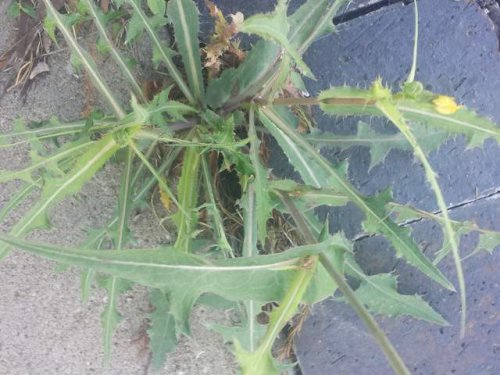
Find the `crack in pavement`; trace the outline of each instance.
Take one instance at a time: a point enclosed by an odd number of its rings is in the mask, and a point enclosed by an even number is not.
[[[413,3],[414,0],[382,0],[371,3],[365,6],[362,6],[353,10],[344,12],[344,13],[333,18],[333,23],[336,25],[342,24],[355,19],[366,15],[388,6],[394,5],[398,3],[403,3],[403,5],[407,5]]]
[[[447,208],[448,212],[452,212],[457,210],[461,208],[471,206],[479,202],[492,199],[500,199],[500,187],[496,187],[491,191],[482,194],[475,197],[471,199],[467,199],[461,202],[452,205]],[[419,222],[426,220],[433,220],[429,218],[417,217],[398,224],[401,227],[406,227]],[[353,242],[357,242],[369,238],[376,236],[378,234],[367,234],[363,233],[353,238]],[[430,211],[431,214],[436,215],[440,215],[442,212],[442,210],[436,210],[434,211]]]
[[[490,199],[490,198],[497,199],[500,197],[500,187],[499,187],[488,193],[481,194],[472,199],[468,199],[456,204],[452,205],[447,208],[448,212],[452,212],[455,210],[465,207],[474,205],[477,202]],[[430,219],[424,218],[420,217],[422,218],[417,218],[409,220],[399,224],[399,226],[407,226],[424,220],[432,220]],[[436,215],[440,215],[442,212],[442,210],[431,211],[432,214]]]

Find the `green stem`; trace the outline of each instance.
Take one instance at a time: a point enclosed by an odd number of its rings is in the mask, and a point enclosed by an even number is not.
[[[399,375],[411,375],[403,361],[387,337],[373,317],[355,295],[353,291],[344,278],[335,268],[326,255],[323,252],[319,254],[319,261],[328,273],[357,315],[361,318],[390,363],[395,373]],[[307,243],[312,244],[317,242],[309,228],[302,214],[297,208],[290,198],[285,194],[279,194],[281,199],[289,211]]]
[[[444,221],[444,231],[451,247],[453,257],[456,269],[459,286],[461,305],[461,322],[460,335],[462,339],[465,335],[466,315],[466,288],[465,281],[458,245],[456,239],[456,235],[451,223],[448,212],[447,205],[438,182],[437,177],[425,154],[407,124],[404,118],[399,111],[396,106],[387,100],[378,100],[377,107],[399,130],[405,137],[414,150],[414,154],[421,162],[425,172],[427,180],[430,184],[433,191]]]
[[[117,117],[121,119],[125,117],[125,113],[112,94],[110,89],[95,68],[93,63],[87,53],[82,49],[65,24],[60,14],[55,9],[50,0],[43,0],[49,14],[55,21],[59,29],[63,35],[71,49],[78,57],[89,74],[92,78],[96,86],[102,94],[106,97],[117,116]]]
[[[341,275],[339,274],[330,261],[323,253],[320,253],[319,258],[321,264],[332,278],[337,285],[339,289],[355,312],[361,318],[379,346],[381,348],[396,374],[403,374],[411,375],[400,356],[378,324],[361,302],[358,300],[353,291]]]
[[[184,214],[186,214],[182,207],[171,190],[167,185],[164,180],[159,173],[151,164],[145,157],[143,153],[140,151],[132,140],[130,140],[129,145],[139,158],[144,164],[155,178],[158,183],[161,187],[169,196],[169,197]]]
[[[186,83],[184,81],[181,74],[174,64],[173,60],[169,54],[151,26],[151,22],[147,18],[140,6],[140,1],[134,0],[128,0],[128,2],[133,8],[141,20],[154,45],[158,50],[166,66],[169,73],[172,78],[176,83],[189,102],[189,103],[194,105],[197,103],[194,97]]]
[[[93,0],[84,0],[93,18],[100,35],[105,41],[115,62],[119,65],[123,73],[131,85],[136,95],[140,98],[143,103],[148,102],[144,95],[141,88],[137,82],[134,76],[109,37],[106,29],[104,24],[101,19],[96,8],[95,4]]]
[[[419,26],[418,21],[419,20],[417,0],[413,0],[414,6],[414,11],[415,9],[414,18],[415,23],[414,28],[414,36],[413,55],[413,59],[411,68],[410,72],[406,81],[406,83],[412,83],[415,79],[417,63],[418,43]]]
[[[203,154],[202,159],[202,167],[205,183],[206,188],[206,192],[209,197],[210,203],[212,207],[212,213],[216,235],[218,240],[219,245],[223,251],[225,255],[234,258],[235,256],[226,236],[222,218],[219,211],[215,197],[213,186],[213,179],[210,172],[207,160],[207,156]]]

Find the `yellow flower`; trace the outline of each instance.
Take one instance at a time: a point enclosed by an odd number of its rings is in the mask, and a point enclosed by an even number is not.
[[[442,95],[438,95],[440,96],[435,97],[432,102],[434,106],[434,108],[438,113],[446,115],[450,115],[453,114],[459,110],[462,106],[457,105],[455,98],[448,96]]]

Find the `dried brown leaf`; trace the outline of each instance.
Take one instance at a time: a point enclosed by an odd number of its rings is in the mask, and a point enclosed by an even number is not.
[[[238,65],[244,58],[244,52],[238,48],[240,44],[231,40],[237,32],[237,23],[242,18],[242,14],[231,15],[233,22],[229,23],[216,5],[211,0],[205,0],[205,4],[209,10],[210,15],[214,18],[214,33],[205,49],[205,61],[204,66],[208,68],[210,78],[216,77],[220,72],[224,65],[228,65],[224,59],[224,54],[227,53],[231,56],[235,57],[233,65]]]

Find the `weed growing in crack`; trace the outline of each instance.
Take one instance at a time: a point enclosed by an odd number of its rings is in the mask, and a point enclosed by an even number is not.
[[[328,222],[320,222],[315,213],[315,207],[354,204],[364,213],[363,232],[384,237],[390,242],[397,255],[442,286],[454,291],[455,287],[437,267],[439,261],[450,254],[455,261],[462,304],[462,332],[466,322],[465,285],[459,250],[460,235],[478,231],[480,239],[477,249],[493,250],[500,242],[500,233],[484,230],[470,223],[450,220],[437,175],[428,160],[429,153],[454,136],[465,135],[469,147],[480,147],[486,139],[500,140],[500,130],[488,120],[455,103],[454,99],[428,92],[415,80],[416,48],[412,72],[399,91],[394,92],[377,79],[370,88],[333,87],[312,98],[302,97],[302,76],[315,77],[301,57],[315,40],[335,31],[332,22],[345,0],[308,0],[292,14],[287,13],[287,1],[279,0],[274,12],[244,17],[240,12],[227,19],[213,3],[205,1],[215,24],[215,35],[204,49],[200,49],[198,9],[192,0],[119,0],[111,1],[113,11],[127,16],[126,45],[148,37],[153,49],[153,65],[168,74],[170,83],[150,99],[110,35],[112,17],[100,10],[92,0],[82,0],[66,14],[57,11],[49,0],[43,0],[47,13],[45,29],[55,40],[58,29],[72,52],[72,60],[84,69],[115,115],[89,118],[68,125],[53,121],[34,129],[19,122],[19,130],[0,136],[4,148],[27,142],[32,148],[32,165],[20,171],[1,171],[0,182],[22,180],[24,185],[0,213],[2,220],[36,190],[41,195],[8,234],[1,234],[0,258],[13,249],[25,251],[82,269],[82,291],[86,296],[97,275],[110,296],[102,317],[105,354],[109,359],[112,337],[120,319],[116,309],[118,296],[133,283],[149,286],[152,307],[148,333],[155,367],[161,367],[167,352],[174,350],[178,336],[190,334],[189,317],[194,304],[219,298],[239,315],[240,324],[232,327],[211,326],[231,342],[243,374],[278,374],[282,365],[273,355],[273,346],[282,329],[306,305],[317,303],[338,291],[365,323],[397,373],[410,373],[371,314],[408,315],[440,325],[448,323],[419,296],[398,294],[395,274],[366,275],[354,259],[352,245],[341,233],[330,234]],[[411,150],[422,165],[441,212],[433,213],[394,203],[389,190],[374,196],[364,196],[349,182],[345,166],[332,164],[318,151],[320,147],[338,146],[345,148],[361,144],[371,148],[371,167],[383,161],[390,149]],[[83,185],[113,158],[121,159],[122,173],[116,211],[104,227],[90,230],[87,241],[78,248],[65,248],[23,240],[30,231],[49,225],[51,209],[60,201],[79,192]],[[175,227],[175,242],[152,249],[130,249],[130,213],[158,192],[171,226]],[[131,101],[129,108],[119,101],[106,83],[90,54],[80,45],[73,30],[76,22],[94,22],[102,42],[130,85]],[[388,119],[399,132],[393,135],[381,134],[362,121],[354,138],[316,130],[306,108],[314,105],[334,118],[340,116],[374,116]],[[434,261],[425,256],[403,224],[419,218],[433,219],[442,227],[445,240]],[[266,139],[272,137],[301,178],[296,180],[278,178],[268,169]],[[243,51],[235,38],[242,33],[261,38],[247,51]],[[168,24],[173,29],[175,49],[159,38],[159,31]],[[46,153],[46,142],[64,136],[65,141]],[[264,321],[258,321],[263,306],[275,305]],[[354,291],[346,280],[346,274],[360,282]],[[112,243],[113,250],[103,249],[103,243]],[[228,189],[224,181],[232,181],[233,189]]]

